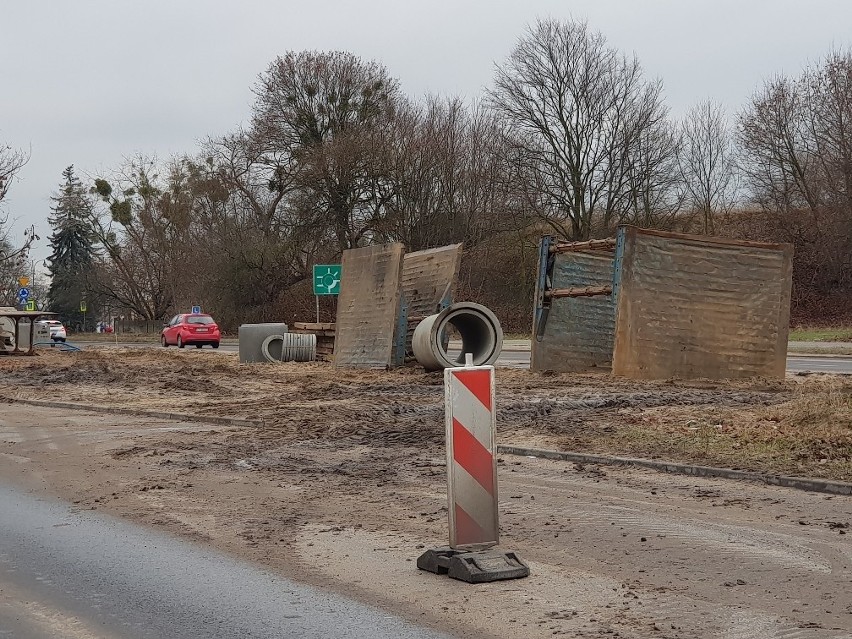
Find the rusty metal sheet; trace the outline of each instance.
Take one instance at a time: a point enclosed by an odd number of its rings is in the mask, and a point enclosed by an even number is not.
[[[740,378],[758,376],[783,377],[785,373],[791,284],[792,247],[659,232],[625,227],[623,259],[617,276],[618,290],[613,367],[613,374],[643,379],[690,378]]]
[[[400,286],[404,246],[400,243],[393,243],[343,251],[341,291],[338,300],[334,354],[334,364],[340,367],[384,368],[392,365],[393,348],[400,301]]]
[[[576,372],[595,368],[610,370],[613,350],[614,318],[614,303],[612,297],[604,295],[591,297],[553,299],[542,340],[533,339],[531,350],[531,370],[538,371]],[[549,288],[556,289],[579,287],[612,285],[614,264],[613,255],[597,252],[567,252],[555,254],[551,279]]]
[[[436,313],[442,310],[442,304],[447,305],[452,303],[456,290],[463,246],[461,243],[409,253],[404,256],[401,284],[402,288],[403,302],[407,308],[408,324],[406,343],[406,354],[412,354],[411,339],[417,324],[422,318]]]

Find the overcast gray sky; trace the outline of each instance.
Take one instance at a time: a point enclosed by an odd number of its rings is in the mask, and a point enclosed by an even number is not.
[[[777,73],[795,74],[833,48],[852,45],[852,2],[848,0],[511,0],[359,0],[355,1],[225,0],[0,0],[0,143],[31,150],[31,159],[2,206],[16,221],[15,232],[34,223],[41,238],[31,257],[46,258],[50,196],[58,190],[62,170],[72,163],[82,178],[104,174],[118,168],[125,158],[140,153],[162,157],[196,150],[199,139],[226,133],[247,120],[253,99],[250,87],[275,57],[289,50],[347,50],[363,58],[381,61],[414,98],[430,92],[476,99],[492,81],[494,64],[504,60],[529,24],[542,17],[585,19],[617,48],[637,55],[649,77],[662,78],[667,102],[677,117],[696,102],[712,97],[734,114],[765,79]]]

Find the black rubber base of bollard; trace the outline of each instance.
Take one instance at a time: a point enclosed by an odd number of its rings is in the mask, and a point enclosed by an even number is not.
[[[514,552],[504,552],[493,550],[467,552],[446,547],[428,550],[417,558],[417,568],[437,574],[445,574],[451,578],[471,583],[480,583],[528,577],[530,573],[528,565]]]

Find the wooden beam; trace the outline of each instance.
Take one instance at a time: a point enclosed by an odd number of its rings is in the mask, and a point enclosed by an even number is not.
[[[561,289],[553,289],[544,292],[545,297],[552,299],[562,298],[585,297],[608,295],[612,295],[612,286],[589,286],[585,287],[576,287]]]
[[[560,243],[555,243],[550,247],[549,252],[553,254],[587,250],[614,250],[617,241],[613,238],[608,238],[599,240],[591,240],[582,242]]]

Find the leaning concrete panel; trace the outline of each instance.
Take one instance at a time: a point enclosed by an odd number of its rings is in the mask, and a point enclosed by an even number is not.
[[[394,337],[399,310],[401,277],[404,246],[400,243],[345,250],[342,259],[342,277],[337,314],[334,353],[335,366],[354,367],[383,368],[392,365]]]
[[[553,300],[541,341],[533,338],[531,350],[531,370],[538,371],[576,372],[594,368],[610,370],[613,348],[614,318],[614,305],[611,295],[594,297],[560,298]],[[550,289],[611,285],[613,276],[613,255],[585,252],[571,252],[555,254]]]
[[[688,378],[738,378],[758,376],[783,377],[785,373],[790,301],[792,248],[788,245],[754,243],[650,231],[624,227],[623,252],[617,277],[617,307],[613,364],[613,374],[643,379]]]
[[[406,353],[411,354],[411,338],[418,322],[427,316],[437,313],[445,306],[452,303],[456,289],[462,253],[462,244],[455,244],[437,248],[424,250],[406,254],[403,259],[402,284],[403,304],[407,307],[408,327],[406,343]]]

